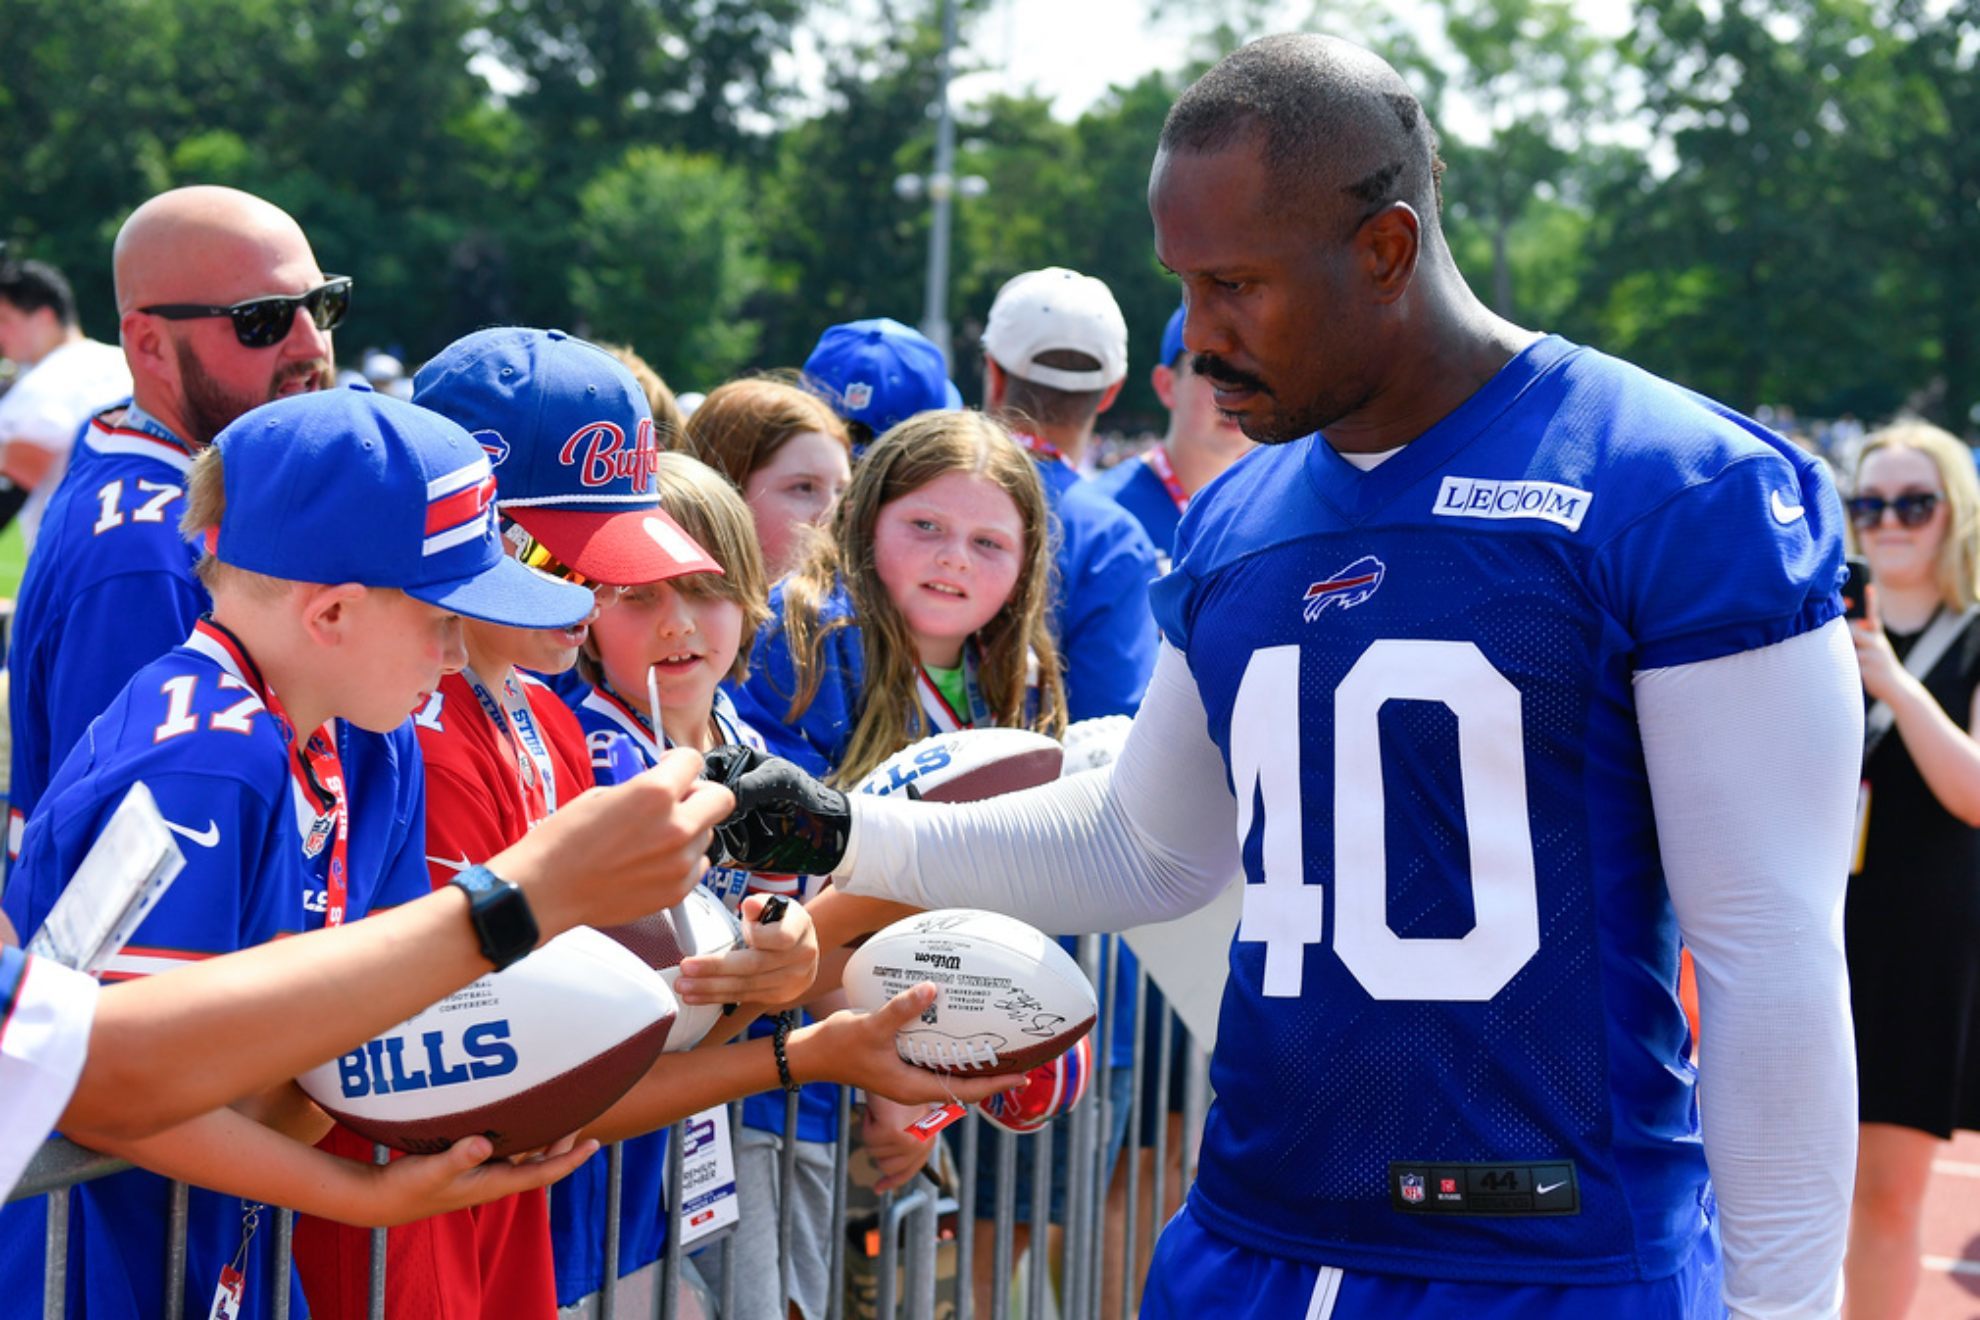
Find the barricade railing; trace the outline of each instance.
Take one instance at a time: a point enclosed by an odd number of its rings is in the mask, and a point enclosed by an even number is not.
[[[1048,1222],[1055,1147],[1063,1147],[1067,1164],[1065,1215],[1058,1234],[1031,1234],[1022,1300],[1023,1320],[1117,1320],[1102,1313],[1109,1251],[1121,1262],[1118,1320],[1134,1316],[1146,1267],[1139,1245],[1144,1185],[1137,1148],[1151,1069],[1154,1078],[1153,1165],[1146,1199],[1159,1219],[1167,1191],[1169,1077],[1178,1050],[1185,1057],[1181,1174],[1185,1186],[1192,1180],[1210,1095],[1207,1060],[1173,1011],[1163,1011],[1152,1057],[1142,1048],[1150,982],[1139,971],[1133,993],[1133,1055],[1123,1147],[1125,1212],[1110,1226],[1106,1212],[1114,1173],[1107,1139],[1118,1121],[1110,1084],[1118,936],[1085,936],[1078,959],[1098,988],[1101,1010],[1093,1032],[1093,1075],[1086,1100],[1062,1119],[1024,1136],[993,1127],[972,1113],[947,1130],[956,1178],[953,1196],[924,1174],[899,1191],[880,1194],[871,1228],[850,1224],[851,1094],[841,1087],[833,1159],[825,1320],[934,1320],[939,1306],[958,1320],[978,1320],[972,1281],[978,1264],[976,1198],[983,1142],[991,1139],[995,1170],[989,1320],[1009,1320],[1015,1313],[1016,1225]],[[564,1316],[648,1320],[760,1320],[735,1314],[737,1250],[722,1250],[716,1279],[702,1278],[693,1259],[708,1243],[683,1253],[682,1181],[686,1123],[669,1130],[665,1203],[673,1209],[661,1260],[625,1274],[619,1232],[623,1193],[621,1149],[608,1148],[603,1286],[560,1313]],[[46,1268],[41,1313],[45,1320],[64,1317],[71,1188],[131,1166],[55,1138],[39,1151],[8,1200],[47,1197]],[[184,1315],[188,1188],[175,1182],[170,1200],[165,1258],[167,1320]],[[779,1210],[774,1229],[780,1264],[795,1247],[797,1143],[786,1139],[778,1161]],[[265,1246],[266,1278],[286,1279],[291,1268],[292,1212],[276,1208]],[[386,1233],[371,1233],[369,1320],[386,1320]],[[874,1274],[871,1308],[855,1313],[848,1304],[850,1254],[858,1243]],[[1016,1171],[1022,1159],[1032,1170],[1030,1205],[1018,1206]],[[944,1248],[953,1255],[954,1305],[942,1301]],[[288,1320],[289,1289],[270,1289],[274,1320]],[[788,1276],[779,1268],[779,1315],[789,1314]],[[797,1132],[797,1099],[787,1097],[784,1132]],[[732,1134],[742,1131],[740,1102],[728,1107]]]

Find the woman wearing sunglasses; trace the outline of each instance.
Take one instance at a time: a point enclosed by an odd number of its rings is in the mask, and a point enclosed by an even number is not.
[[[1855,622],[1853,636],[1870,707],[1854,867],[1845,904],[1846,939],[1859,1066],[1859,1153],[1846,1272],[1846,1307],[1851,1320],[1905,1315],[1918,1280],[1920,1215],[1934,1156],[1956,1128],[1980,1129],[1980,749],[1973,732],[1980,729],[1980,606],[1976,606],[1976,564],[1980,562],[1980,488],[1971,451],[1951,434],[1922,423],[1904,423],[1876,432],[1864,442],[1847,511],[1872,573],[1868,617]]]

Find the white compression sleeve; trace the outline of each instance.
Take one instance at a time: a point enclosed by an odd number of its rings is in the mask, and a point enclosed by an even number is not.
[[[1699,1097],[1703,1140],[1721,1211],[1725,1300],[1734,1316],[1756,1319],[1834,1316],[1840,1304],[1840,1273],[1855,1164],[1856,1118],[1855,1064],[1842,939],[1842,914],[1863,724],[1860,682],[1844,623],[1837,622],[1789,641],[1723,658],[1636,674],[1634,688],[1663,864],[1674,911],[1698,972],[1701,1024]]]
[[[1202,700],[1182,655],[1164,642],[1146,695],[1119,758],[1109,767],[987,802],[947,807],[854,793],[851,843],[833,881],[846,892],[888,898],[922,907],[974,906],[997,910],[1057,932],[1111,931],[1179,916],[1212,900],[1237,873],[1236,803],[1227,786],[1222,758],[1209,736]]]

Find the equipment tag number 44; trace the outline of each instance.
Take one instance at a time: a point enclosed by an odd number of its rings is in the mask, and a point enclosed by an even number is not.
[[[1497,995],[1539,949],[1539,928],[1534,853],[1528,815],[1520,692],[1471,642],[1385,638],[1372,644],[1334,690],[1333,953],[1375,1000],[1486,1001]],[[1326,886],[1306,884],[1302,815],[1300,647],[1282,644],[1253,652],[1240,685],[1231,718],[1231,769],[1237,796],[1239,845],[1249,840],[1262,809],[1262,883],[1245,885],[1238,940],[1265,944],[1263,995],[1289,998],[1301,995],[1306,946],[1323,942]],[[1387,912],[1386,808],[1378,712],[1391,699],[1441,703],[1455,715],[1475,917],[1474,928],[1458,938],[1404,938],[1389,926]]]

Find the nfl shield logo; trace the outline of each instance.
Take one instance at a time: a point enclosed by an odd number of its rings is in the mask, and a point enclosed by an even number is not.
[[[870,404],[873,396],[873,385],[865,382],[852,382],[847,385],[844,392],[845,406],[852,411],[862,410]]]
[[[1400,1192],[1403,1200],[1412,1203],[1421,1203],[1425,1198],[1425,1180],[1421,1174],[1404,1173],[1400,1177]]]

